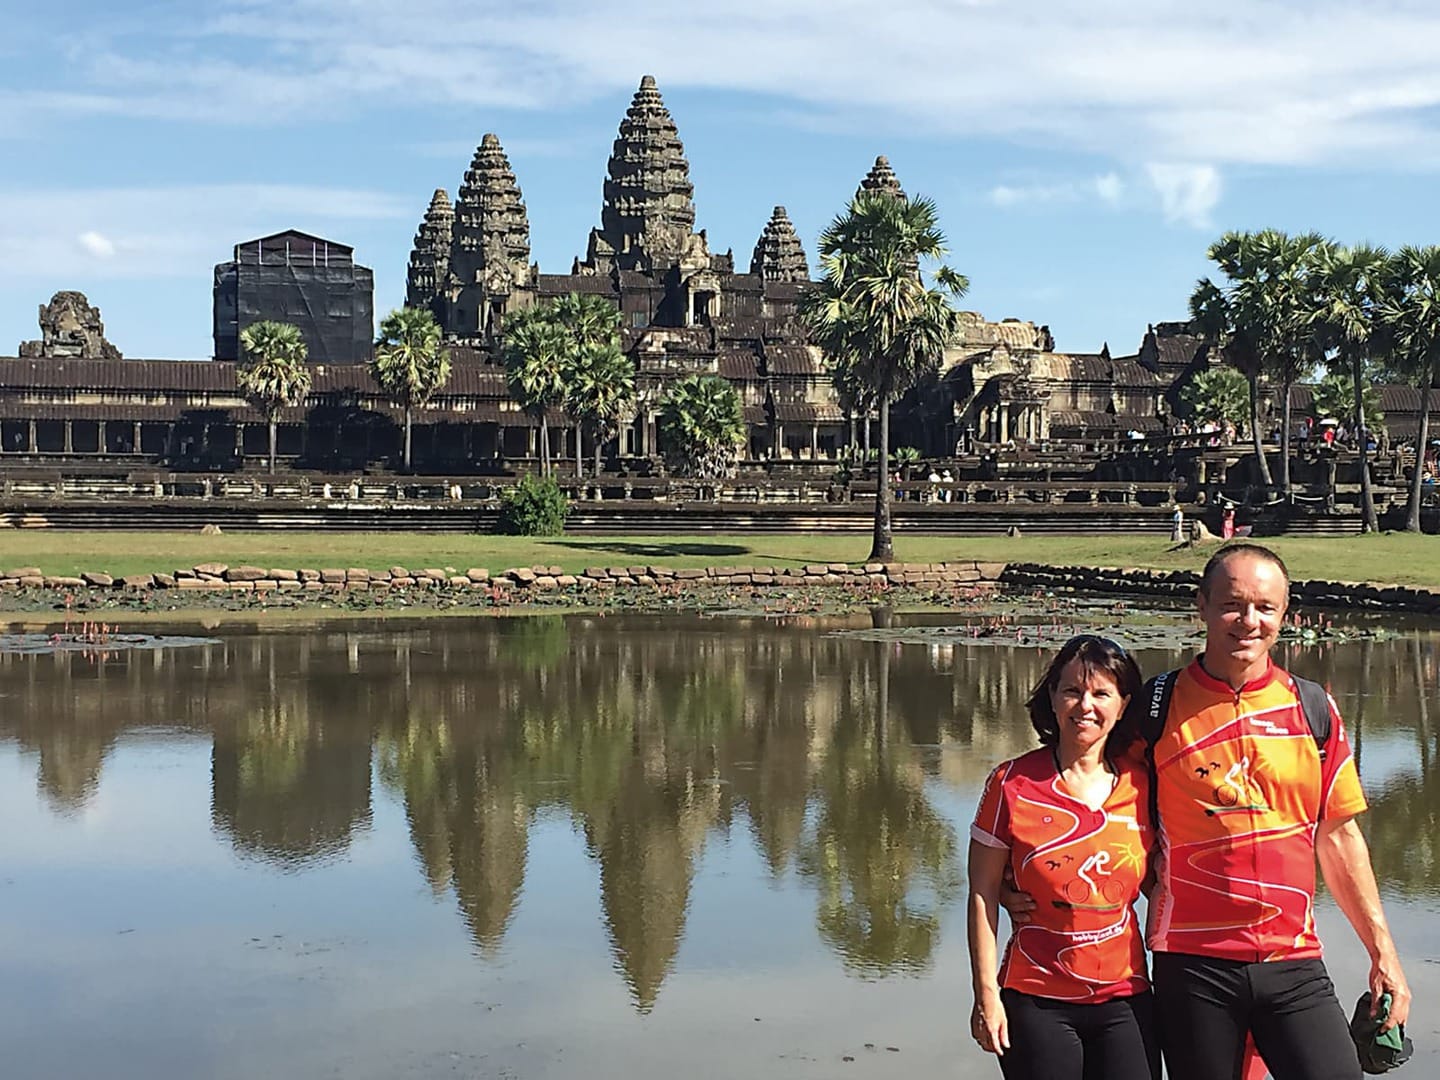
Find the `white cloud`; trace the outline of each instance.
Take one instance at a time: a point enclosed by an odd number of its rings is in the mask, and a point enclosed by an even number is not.
[[[1082,180],[1019,184],[1002,184],[992,187],[987,194],[988,201],[999,208],[1060,204],[1072,204],[1090,201],[1097,201],[1112,207],[1119,204],[1125,192],[1125,183],[1116,172],[1112,172]]]
[[[1223,184],[1218,170],[1213,165],[1151,162],[1146,165],[1146,175],[1159,198],[1163,215],[1167,222],[1208,229],[1212,224],[1211,213],[1220,200]]]
[[[193,277],[228,257],[234,243],[289,227],[325,234],[336,230],[338,223],[386,222],[414,217],[414,207],[406,200],[372,191],[279,185],[235,185],[132,188],[0,190],[0,279],[74,275],[135,278],[160,277]],[[78,215],[84,231],[75,234]]]
[[[115,244],[105,236],[95,231],[87,231],[82,233],[77,237],[77,241],[82,249],[89,254],[101,259],[108,259],[113,257],[116,252]]]
[[[1096,194],[1101,201],[1112,206],[1118,205],[1124,195],[1125,185],[1116,173],[1112,172],[1095,178],[1093,183]]]
[[[777,99],[772,114],[843,120],[850,130],[924,130],[935,135],[976,135],[1080,149],[1135,167],[1146,161],[1315,164],[1366,153],[1369,163],[1440,166],[1435,112],[1440,103],[1440,71],[1433,62],[1440,10],[1417,0],[1218,0],[1201,8],[1175,0],[953,4],[938,0],[892,0],[882,21],[860,0],[740,0],[689,10],[682,29],[662,0],[553,0],[529,5],[506,0],[411,0],[399,8],[388,0],[227,0],[216,13],[128,28],[117,14],[109,31],[91,28],[83,49],[55,52],[52,84],[0,99],[0,131],[14,130],[18,115],[96,112],[254,124],[351,113],[379,104],[450,109],[460,116],[478,107],[548,107],[632,90],[641,56],[664,87],[756,92]],[[935,60],[963,56],[937,78]]]

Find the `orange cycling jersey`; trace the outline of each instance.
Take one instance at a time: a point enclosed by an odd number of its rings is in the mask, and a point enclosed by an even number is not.
[[[978,844],[1008,850],[1017,888],[1032,895],[1038,903],[1029,923],[1015,927],[1005,951],[1000,974],[1001,986],[1031,995],[1074,1002],[1097,1003],[1148,989],[1143,940],[1132,908],[1146,872],[1150,843],[1148,773],[1140,758],[1129,754],[1119,762],[1115,786],[1100,810],[1094,810],[1070,794],[1058,772],[1052,749],[1043,748],[999,765],[988,779],[970,835]]]
[[[1331,724],[1323,760],[1288,674],[1272,664],[1264,675],[1237,691],[1206,673],[1198,659],[1178,674],[1163,730],[1153,749],[1160,838],[1157,888],[1150,902],[1149,941],[1151,949],[1250,962],[1320,957],[1322,949],[1314,926],[1315,832],[1321,818],[1346,818],[1367,808],[1340,718],[1331,700]]]

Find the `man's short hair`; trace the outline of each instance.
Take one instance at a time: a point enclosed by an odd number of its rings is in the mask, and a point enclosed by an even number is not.
[[[1288,586],[1290,577],[1287,566],[1279,555],[1268,547],[1248,541],[1240,541],[1223,546],[1212,555],[1203,569],[1199,588],[1200,593],[1208,596],[1215,578],[1231,557],[1247,555],[1269,562],[1280,570]]]

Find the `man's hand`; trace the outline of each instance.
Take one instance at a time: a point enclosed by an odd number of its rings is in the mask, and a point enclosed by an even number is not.
[[[1367,844],[1354,818],[1321,820],[1316,835],[1316,850],[1325,883],[1371,957],[1370,987],[1372,999],[1371,1016],[1375,1016],[1382,993],[1389,992],[1392,999],[1391,1010],[1381,1030],[1387,1031],[1408,1019],[1411,995],[1382,907]]]
[[[1009,916],[1012,924],[1018,926],[1031,922],[1031,914],[1037,906],[1036,902],[1030,894],[1016,889],[1013,872],[1007,863],[1002,880],[998,900]]]
[[[1369,980],[1371,996],[1371,1017],[1377,1014],[1382,994],[1387,993],[1391,994],[1391,1006],[1386,1020],[1379,1030],[1387,1031],[1406,1022],[1411,1002],[1411,992],[1397,956],[1392,948],[1387,955],[1377,956],[1372,962]]]

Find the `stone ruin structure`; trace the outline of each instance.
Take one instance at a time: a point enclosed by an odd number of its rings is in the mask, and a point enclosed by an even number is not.
[[[83,293],[76,291],[62,291],[55,293],[48,304],[42,304],[39,309],[40,340],[22,342],[19,346],[19,356],[25,358],[121,359],[121,352],[106,339],[99,309],[90,303]]]
[[[506,459],[537,457],[538,424],[511,400],[497,352],[509,314],[575,292],[606,297],[621,312],[623,345],[637,372],[637,406],[613,450],[624,458],[656,454],[655,416],[669,383],[689,373],[713,373],[730,380],[743,398],[750,460],[831,462],[852,444],[875,444],[875,418],[848,417],[797,313],[812,271],[796,227],[782,206],[761,223],[744,266],[731,250],[717,251],[698,224],[684,143],[654,80],[646,77],[620,122],[603,180],[599,221],[566,274],[545,273],[531,260],[530,223],[519,181],[496,135],[484,135],[455,193],[435,190],[417,230],[407,272],[406,304],[433,311],[451,346],[452,374],[445,388],[415,418],[418,467],[444,472],[504,470]],[[400,417],[362,364],[373,340],[370,277],[347,246],[290,230],[236,246],[235,261],[216,267],[216,363],[124,360],[105,339],[99,314],[80,293],[61,292],[41,309],[42,340],[23,344],[20,358],[0,359],[0,456],[134,455],[184,468],[228,467],[266,451],[266,420],[237,393],[230,346],[241,323],[270,302],[286,320],[321,315],[337,349],[311,348],[315,379],[306,404],[282,411],[279,453],[309,468],[362,469],[397,455]],[[1047,326],[1020,320],[991,321],[968,311],[961,336],[937,372],[897,405],[893,414],[894,443],[936,457],[1051,441],[1102,441],[1167,431],[1182,385],[1217,359],[1187,323],[1156,323],[1130,355],[1060,352]],[[1388,427],[1414,429],[1420,398],[1405,387],[1380,388]],[[905,193],[899,178],[883,155],[860,181],[857,192]],[[575,433],[566,416],[548,417],[556,458],[573,460]],[[249,301],[240,277],[264,272],[279,279]],[[86,364],[53,363],[71,356]]]
[[[784,209],[777,208],[759,234],[748,269],[737,267],[733,251],[712,252],[705,230],[698,230],[688,163],[676,125],[653,78],[644,77],[620,123],[603,182],[600,226],[591,230],[584,253],[566,274],[543,273],[530,261],[529,224],[521,189],[497,137],[485,135],[463,180],[452,212],[447,192],[437,191],[418,229],[407,275],[407,305],[430,308],[455,346],[455,361],[495,366],[506,314],[574,292],[605,296],[621,311],[625,349],[637,364],[638,413],[621,436],[621,453],[647,455],[656,451],[655,415],[667,381],[692,373],[715,373],[730,379],[740,390],[751,432],[749,452],[756,456],[832,456],[838,452],[844,421],[817,349],[808,344],[795,307],[811,274],[804,249]],[[492,411],[503,428],[501,439],[516,454],[534,448],[530,419],[496,402]],[[573,453],[573,446],[556,446],[557,453]]]

